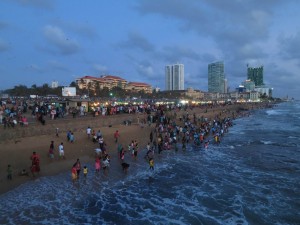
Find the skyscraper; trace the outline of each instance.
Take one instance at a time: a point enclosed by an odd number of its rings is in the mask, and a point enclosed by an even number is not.
[[[212,63],[208,65],[208,92],[212,92],[225,93],[225,88],[224,81],[225,83],[224,67],[224,63],[221,61],[219,62]]]
[[[165,68],[165,89],[168,90],[184,90],[184,65],[182,64],[176,64],[172,65],[167,65]]]
[[[253,81],[255,84],[255,86],[260,86],[264,85],[263,76],[263,66],[259,67],[249,67],[247,64],[247,79]]]

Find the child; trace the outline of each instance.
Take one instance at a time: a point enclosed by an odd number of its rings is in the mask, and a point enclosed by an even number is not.
[[[84,177],[86,177],[88,173],[88,169],[85,165],[84,167],[83,172],[84,173]]]
[[[12,169],[11,165],[8,165],[7,168],[7,180],[12,180]]]
[[[149,167],[150,165],[149,169],[151,170],[154,170],[154,160],[155,159],[151,158],[149,160]]]

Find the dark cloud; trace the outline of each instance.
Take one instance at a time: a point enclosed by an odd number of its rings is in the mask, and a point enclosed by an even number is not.
[[[50,50],[48,51],[59,53],[65,55],[69,55],[77,53],[80,49],[80,47],[78,43],[74,40],[69,37],[67,37],[63,31],[58,27],[48,25],[44,27],[44,36],[50,45],[51,45],[50,48],[45,48]]]
[[[119,47],[129,49],[137,49],[141,50],[145,52],[151,52],[155,50],[155,48],[153,44],[151,43],[144,37],[140,34],[136,32],[130,32],[128,35],[128,40],[121,42],[118,45]]]
[[[49,10],[53,10],[55,5],[55,2],[52,0],[10,0],[8,1],[14,2],[26,7],[33,7],[43,9]]]

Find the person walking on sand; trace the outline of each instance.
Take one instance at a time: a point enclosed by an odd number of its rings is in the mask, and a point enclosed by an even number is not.
[[[54,159],[54,141],[51,141],[51,143],[49,149],[49,155],[50,159]]]
[[[88,126],[88,129],[87,127],[86,133],[88,137],[89,140],[90,138],[92,129]]]
[[[35,152],[34,151],[30,159],[32,160],[31,173],[32,171],[33,177],[37,171],[37,173],[40,172],[40,159],[39,155]]]
[[[58,148],[59,152],[59,156],[60,158],[65,159],[64,150],[63,142],[62,141]]]
[[[8,165],[7,168],[7,180],[12,180],[12,173],[13,173],[11,165]]]
[[[120,137],[119,131],[117,129],[115,133],[114,132],[115,143],[119,142],[118,141],[119,136]]]

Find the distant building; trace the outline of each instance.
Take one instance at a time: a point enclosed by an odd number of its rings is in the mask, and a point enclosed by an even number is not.
[[[81,89],[87,89],[94,90],[98,88],[101,89],[105,88],[105,87],[109,89],[109,90],[113,88],[114,87],[119,87],[123,89],[124,89],[127,82],[126,80],[117,76],[108,75],[104,75],[100,77],[86,76],[76,79],[76,82],[80,90]]]
[[[185,96],[187,96],[193,99],[203,99],[204,97],[204,93],[199,90],[195,90],[192,88],[187,88],[187,91],[185,91]]]
[[[57,88],[58,86],[58,81],[52,81],[51,86],[51,88]]]
[[[102,90],[103,88],[107,88],[110,90],[115,87],[118,87],[125,90],[128,90],[137,92],[142,90],[146,93],[152,93],[152,89],[151,85],[145,83],[137,82],[128,82],[124,79],[120,77],[111,75],[104,75],[100,77],[86,76],[79,78],[76,79],[76,82],[80,90],[81,89],[85,89],[94,90],[98,89]]]
[[[254,91],[255,87],[255,85],[254,81],[249,80],[245,80],[247,81],[242,82],[242,84],[246,89],[246,91]]]
[[[255,87],[255,91],[257,91],[261,96],[272,97],[273,88],[271,88],[264,86],[257,86],[259,87]]]
[[[168,90],[184,90],[184,65],[182,64],[176,64],[172,65],[167,65],[165,68],[165,89]]]
[[[247,79],[253,81],[255,84],[255,86],[260,86],[264,85],[263,74],[263,66],[257,67],[249,67],[247,64]]]
[[[227,86],[225,90],[225,80],[224,67],[224,63],[222,61],[218,62],[212,63],[208,65],[208,92],[213,93],[211,92],[224,93],[227,91]]]
[[[126,85],[125,90],[129,90],[133,92],[145,91],[143,92],[147,93],[152,93],[152,86],[148,84],[139,82],[130,82]]]

